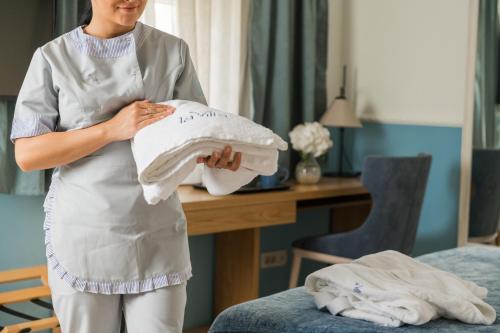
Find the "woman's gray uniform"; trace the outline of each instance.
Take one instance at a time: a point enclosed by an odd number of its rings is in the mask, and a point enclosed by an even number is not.
[[[47,261],[53,278],[57,276],[69,287],[80,292],[99,294],[136,294],[174,285],[183,285],[192,276],[185,217],[177,192],[155,205],[148,205],[144,199],[129,141],[125,140],[108,144],[95,152],[76,161],[55,168],[49,190],[44,203],[46,215],[44,225]],[[114,38],[102,39],[86,34],[80,26],[40,47],[35,51],[17,100],[10,139],[40,135],[54,131],[69,131],[88,127],[110,119],[123,107],[134,101],[146,99],[157,102],[173,99],[185,99],[206,103],[190,57],[186,42],[138,21],[132,31]],[[65,308],[57,314],[64,317]]]

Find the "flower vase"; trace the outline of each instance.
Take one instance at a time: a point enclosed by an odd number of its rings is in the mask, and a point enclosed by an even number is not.
[[[297,164],[295,170],[295,177],[298,183],[303,184],[315,184],[320,180],[321,176],[321,168],[318,162],[315,157],[311,154],[306,154]]]

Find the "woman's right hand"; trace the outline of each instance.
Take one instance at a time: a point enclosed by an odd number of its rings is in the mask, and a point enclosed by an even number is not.
[[[147,100],[136,101],[122,108],[114,117],[105,122],[110,141],[120,141],[130,139],[142,128],[166,117],[170,115],[175,111],[174,107],[167,105],[152,103]]]

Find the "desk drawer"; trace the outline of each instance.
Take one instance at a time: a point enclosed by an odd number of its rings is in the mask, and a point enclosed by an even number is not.
[[[185,212],[187,220],[188,234],[193,235],[209,234],[228,231],[254,228],[293,223],[296,221],[296,205],[294,201],[289,202],[278,202],[266,204],[262,204],[244,205],[214,209],[206,209],[190,211]]]

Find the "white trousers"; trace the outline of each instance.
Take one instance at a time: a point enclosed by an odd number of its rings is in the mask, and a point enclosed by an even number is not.
[[[61,279],[49,267],[48,272],[48,282],[51,289],[52,301],[55,313],[60,323],[62,333],[119,333],[121,328],[122,311],[125,318],[127,333],[181,333],[182,331],[186,301],[186,288],[187,282],[177,285],[160,288],[152,291],[135,294],[117,294],[111,295],[82,292],[74,289]]]

